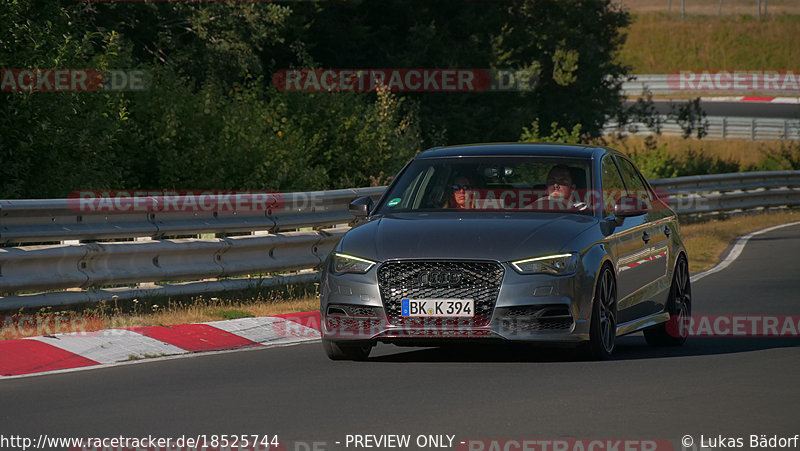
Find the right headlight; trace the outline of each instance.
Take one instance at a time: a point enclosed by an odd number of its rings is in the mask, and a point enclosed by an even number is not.
[[[521,260],[511,262],[512,266],[521,274],[532,274],[541,273],[559,275],[571,274],[577,269],[578,253],[565,253],[538,257]]]
[[[331,271],[336,274],[351,273],[364,274],[375,265],[375,262],[365,259],[337,252],[332,258]]]

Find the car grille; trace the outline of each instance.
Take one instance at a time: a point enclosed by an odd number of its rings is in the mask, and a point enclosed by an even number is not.
[[[497,299],[504,272],[503,266],[495,262],[425,261],[401,261],[383,263],[378,271],[379,288],[388,319],[392,324],[416,327],[432,326],[437,327],[466,327],[485,326],[489,324]],[[401,312],[401,300],[406,298],[417,299],[474,299],[474,318],[438,318],[402,317]],[[426,286],[421,283],[430,272],[443,272],[459,275],[456,282],[445,281],[435,286]]]

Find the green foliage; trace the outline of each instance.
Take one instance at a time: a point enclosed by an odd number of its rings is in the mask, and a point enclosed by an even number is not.
[[[748,166],[745,170],[752,171],[764,171],[787,170],[800,170],[800,143],[794,142],[787,143],[782,141],[778,149],[770,149],[765,151],[763,159],[757,164]]]
[[[702,148],[698,149],[689,148],[680,158],[668,153],[666,143],[658,146],[654,138],[650,137],[645,142],[644,148],[637,148],[629,149],[628,154],[646,178],[651,179],[676,177],[682,176],[737,172],[744,169],[738,163],[709,156],[702,152]]]
[[[525,70],[537,81],[532,91],[440,93],[410,93],[403,96],[418,101],[424,145],[516,140],[522,127],[538,119],[545,129],[554,121],[568,128],[580,123],[584,134],[598,136],[607,116],[620,109],[619,84],[608,81],[607,75],[623,75],[627,70],[614,59],[624,39],[620,31],[630,23],[628,14],[619,10],[611,0],[482,2],[411,0],[343,1],[303,3],[295,7],[295,20],[307,27],[297,32],[305,49],[321,67],[345,68],[356,67],[381,68],[475,68]]]
[[[708,122],[706,118],[707,115],[700,105],[701,99],[698,97],[685,103],[681,103],[679,107],[671,106],[671,110],[669,116],[675,119],[678,124],[681,127],[683,139],[688,138],[694,134],[696,138],[701,139],[707,135]]]
[[[523,132],[519,141],[528,142],[541,142],[564,143],[577,144],[582,142],[581,131],[581,124],[575,124],[571,130],[561,127],[554,121],[550,126],[550,134],[546,136],[541,135],[538,119],[532,123],[531,128],[523,127]]]
[[[139,69],[151,75],[148,88],[140,91],[56,92],[0,92],[0,198],[62,197],[82,189],[267,189],[284,191],[341,188],[385,183],[406,161],[425,146],[474,141],[514,141],[524,125],[538,121],[533,135],[566,142],[597,135],[607,115],[620,109],[619,86],[607,81],[607,75],[622,75],[626,69],[613,58],[624,38],[619,32],[630,20],[607,0],[493,2],[370,0],[277,3],[269,2],[116,2],[84,3],[67,0],[6,0],[0,19],[0,68]],[[295,93],[278,91],[270,84],[275,70],[294,67],[431,68],[514,69],[534,82],[534,91],[459,93]]]
[[[71,190],[87,187],[87,177],[92,177],[94,186],[108,188],[126,178],[125,169],[114,164],[121,151],[120,143],[129,127],[128,102],[124,95],[101,92],[84,93],[74,92],[35,93],[1,92],[0,97],[0,163],[0,197],[44,197],[57,193],[65,195]],[[120,47],[119,35],[85,31],[86,23],[75,7],[52,7],[25,0],[12,0],[0,18],[0,29],[4,30],[0,43],[0,68],[61,68],[106,67],[119,64],[131,67]]]
[[[553,73],[553,79],[555,83],[561,86],[567,86],[577,81],[577,74],[579,55],[577,51],[572,49],[566,50],[562,48],[557,48],[552,59],[554,68]]]
[[[212,312],[213,315],[221,318],[225,320],[239,319],[243,318],[254,317],[254,315],[248,312],[242,310],[236,309],[221,309]]]

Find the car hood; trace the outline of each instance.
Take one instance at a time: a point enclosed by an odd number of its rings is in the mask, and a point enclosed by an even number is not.
[[[338,251],[372,260],[445,258],[460,259],[488,259],[502,261],[510,261],[562,251],[577,251],[581,248],[570,248],[575,237],[598,222],[596,218],[585,215],[550,213],[481,215],[443,212],[439,213],[411,213],[380,217],[357,227],[348,232],[339,244]]]

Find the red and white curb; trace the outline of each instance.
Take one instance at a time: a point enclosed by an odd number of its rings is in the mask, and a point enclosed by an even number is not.
[[[274,316],[169,326],[147,326],[104,330],[93,332],[78,332],[0,341],[0,378],[80,368],[103,366],[149,358],[173,356],[202,352],[229,350],[295,343],[319,339],[319,312],[302,312]]]
[[[795,104],[800,104],[800,97],[780,97],[758,96],[740,96],[736,97],[700,97],[701,102],[751,102],[772,103]]]

